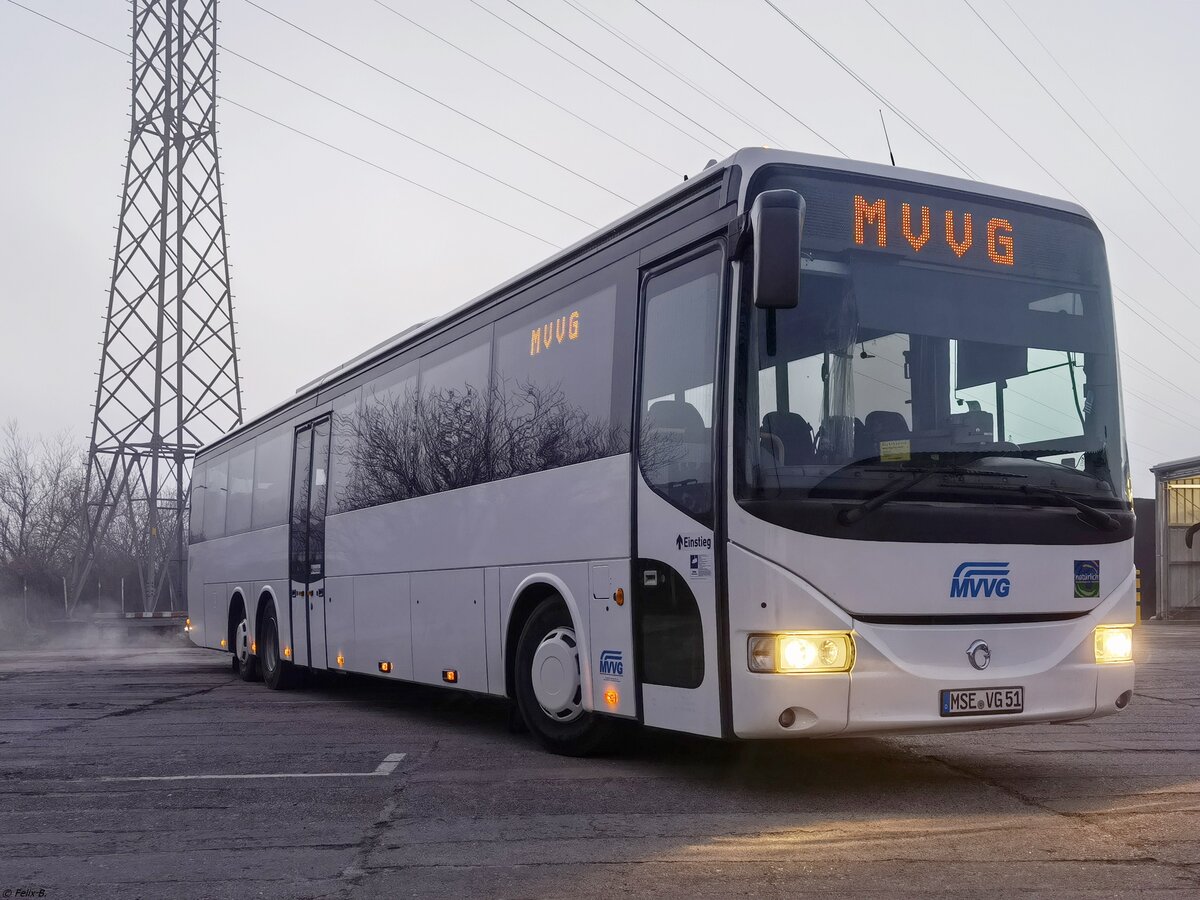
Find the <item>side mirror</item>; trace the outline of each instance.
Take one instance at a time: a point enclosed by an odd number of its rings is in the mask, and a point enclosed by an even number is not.
[[[767,309],[793,308],[797,306],[799,297],[801,262],[801,244],[805,214],[805,200],[798,192],[780,189],[763,192],[756,197],[750,211],[750,227],[753,243],[753,296],[756,307]]]

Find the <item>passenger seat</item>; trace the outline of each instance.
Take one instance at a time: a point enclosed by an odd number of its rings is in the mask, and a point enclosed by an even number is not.
[[[770,436],[778,439],[783,448],[783,458],[780,462],[784,465],[802,465],[812,463],[815,459],[813,428],[802,416],[793,412],[774,411],[766,414],[763,418],[763,430]]]

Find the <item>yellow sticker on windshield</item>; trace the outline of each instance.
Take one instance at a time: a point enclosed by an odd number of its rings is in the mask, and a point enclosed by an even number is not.
[[[880,460],[884,462],[902,462],[911,460],[911,447],[910,440],[889,440],[880,442]]]

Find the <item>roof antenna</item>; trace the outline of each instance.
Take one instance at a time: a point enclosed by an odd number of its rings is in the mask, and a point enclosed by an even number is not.
[[[882,109],[879,109],[880,118],[884,133],[890,160],[894,168],[897,165],[892,150],[885,121],[882,113]]]

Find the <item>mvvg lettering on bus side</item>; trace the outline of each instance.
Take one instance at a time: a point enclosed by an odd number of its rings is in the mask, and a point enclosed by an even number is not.
[[[576,310],[567,315],[560,316],[557,320],[545,323],[531,330],[531,341],[530,356],[534,356],[545,350],[549,350],[552,346],[579,339],[579,332],[580,312]]]

